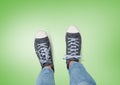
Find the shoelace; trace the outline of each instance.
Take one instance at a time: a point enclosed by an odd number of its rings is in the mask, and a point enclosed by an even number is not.
[[[70,55],[65,55],[65,58],[64,59],[76,58],[79,59],[81,57],[79,55],[75,55],[78,53],[79,48],[77,47],[79,47],[79,43],[78,38],[68,38],[68,43],[67,41],[68,47],[67,45],[68,49],[68,54]]]
[[[47,62],[47,60],[51,57],[49,55],[50,47],[47,46],[46,43],[40,43],[42,44],[37,44],[37,49],[39,50],[36,51],[40,57],[40,62],[43,63]]]

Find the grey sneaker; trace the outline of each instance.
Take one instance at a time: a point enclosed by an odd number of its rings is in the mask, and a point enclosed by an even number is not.
[[[42,67],[42,68],[46,66],[49,66],[49,64],[52,68],[54,72],[54,67],[52,55],[50,42],[48,36],[46,32],[41,31],[37,33],[35,39],[34,43],[35,51],[39,60]]]
[[[79,32],[75,26],[70,26],[67,31],[66,36],[66,60],[67,68],[69,68],[69,63],[70,61],[74,61],[79,62],[80,57],[81,45],[81,36]]]

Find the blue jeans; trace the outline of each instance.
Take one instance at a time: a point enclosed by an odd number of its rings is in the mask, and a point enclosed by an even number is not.
[[[95,81],[94,80],[85,69],[83,65],[78,62],[74,62],[70,65],[69,69],[70,81],[70,85],[96,85]],[[54,73],[53,70],[47,67],[44,67],[40,73],[37,80],[36,85],[55,85],[54,77]]]

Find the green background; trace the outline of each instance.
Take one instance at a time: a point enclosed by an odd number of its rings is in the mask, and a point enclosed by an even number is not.
[[[14,1],[10,0],[1,0],[0,3],[0,85],[34,85],[38,75],[41,69],[40,65],[34,50],[34,36],[36,32],[40,30],[44,30],[48,33],[53,47],[53,51],[55,68],[55,79],[56,85],[69,85],[69,77],[64,60],[62,60],[65,54],[65,39],[64,39],[67,28],[71,25],[76,25],[79,29],[81,33],[82,37],[82,62],[88,71],[96,81],[98,85],[120,85],[120,68],[119,64],[120,58],[120,7],[120,1],[110,0],[105,1],[105,0],[101,1],[85,0],[54,0],[56,1],[48,0],[41,0],[37,1],[35,0],[31,1],[19,0]]]

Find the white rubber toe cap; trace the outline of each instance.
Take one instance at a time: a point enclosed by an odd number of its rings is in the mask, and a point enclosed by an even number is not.
[[[40,31],[36,33],[35,38],[44,38],[48,36],[46,32],[42,31]]]
[[[77,28],[78,27],[73,26],[70,26],[67,31],[69,33],[78,33],[79,32]]]

